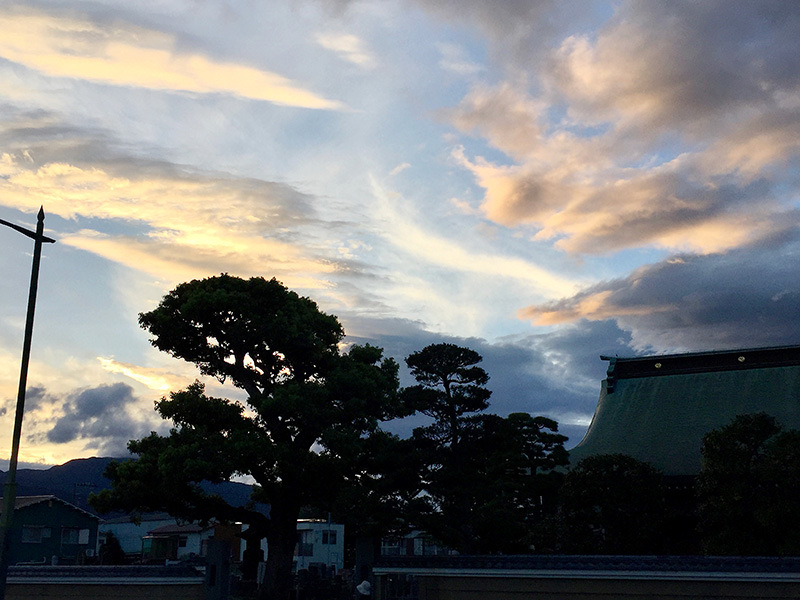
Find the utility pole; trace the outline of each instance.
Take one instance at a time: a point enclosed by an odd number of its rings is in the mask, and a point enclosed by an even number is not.
[[[35,240],[23,347],[11,453],[3,497],[2,514],[0,514],[0,600],[5,600],[7,573],[9,563],[8,551],[9,543],[8,537],[12,523],[16,497],[16,475],[19,452],[30,353],[38,279],[42,242],[52,243],[56,240],[43,235],[45,213],[41,206],[38,214],[37,227],[35,233],[29,230],[1,219],[0,224],[7,226]]]

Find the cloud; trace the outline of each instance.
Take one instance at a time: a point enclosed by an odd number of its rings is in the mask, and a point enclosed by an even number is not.
[[[219,173],[197,172],[164,162],[140,159],[115,150],[114,145],[97,133],[79,133],[50,122],[48,117],[33,117],[15,124],[9,123],[0,131],[0,203],[33,213],[43,204],[48,212],[79,223],[83,219],[100,219],[122,225],[111,234],[84,227],[59,235],[60,243],[90,252],[171,282],[227,271],[250,277],[268,272],[280,278],[291,287],[319,288],[320,280],[337,268],[327,257],[326,247],[313,248],[311,229],[320,228],[311,197],[287,185],[250,178],[234,177]]]
[[[475,216],[480,215],[480,211],[479,211],[468,202],[457,198],[451,198],[450,202],[457,210],[463,214]]]
[[[480,274],[486,276],[496,276],[536,283],[536,287],[546,296],[576,288],[576,282],[520,258],[479,252],[459,241],[451,240],[424,228],[397,209],[389,198],[390,194],[373,178],[373,192],[387,220],[392,223],[392,227],[382,232],[386,239],[409,254],[441,267]]]
[[[560,249],[573,254],[594,254],[654,246],[676,251],[711,253],[744,246],[780,231],[798,189],[797,167],[800,160],[800,11],[793,3],[753,2],[656,3],[632,2],[620,4],[613,16],[597,31],[568,35],[548,58],[537,57],[513,83],[476,84],[457,106],[441,113],[460,132],[481,138],[514,161],[510,164],[498,158],[470,157],[462,147],[454,150],[455,159],[472,174],[484,193],[482,208],[488,218],[504,226],[534,228],[538,240],[550,240]],[[508,10],[522,14],[524,8],[512,6]]]
[[[681,255],[655,264],[642,267],[625,277],[599,283],[565,299],[531,306],[521,311],[521,317],[530,319],[536,324],[563,324],[586,320],[603,322],[612,321],[631,335],[632,345],[642,351],[690,351],[795,344],[800,337],[800,289],[796,277],[800,264],[800,244],[796,234],[772,239],[769,244],[761,244],[722,254],[700,255]]]
[[[393,177],[399,174],[407,169],[411,167],[411,164],[407,162],[402,162],[404,163],[399,164],[390,171],[389,175]]]
[[[547,46],[547,42],[566,22],[582,23],[587,17],[588,12],[585,0],[577,3],[542,0],[531,2],[527,0],[506,0],[502,2],[488,3],[482,0],[465,0],[453,1],[431,0],[415,0],[415,4],[419,5],[429,13],[450,25],[454,23],[465,24],[471,28],[476,28],[492,42],[492,49],[500,54],[507,54],[517,59],[530,61],[536,52]]]
[[[562,177],[556,172],[527,167],[494,165],[482,160],[471,162],[458,151],[455,155],[474,175],[486,192],[482,206],[487,218],[507,226],[530,224],[537,228],[536,239],[553,240],[556,247],[574,254],[595,254],[648,246],[704,252],[718,252],[751,243],[783,228],[790,198],[785,196],[786,186],[797,187],[791,178],[780,177],[743,182],[736,173],[708,174],[702,167],[716,161],[714,157],[703,155],[681,157],[663,165],[647,169],[608,171],[595,182],[580,181],[573,177]]]
[[[146,368],[141,366],[128,363],[121,363],[111,358],[97,357],[103,369],[111,373],[117,373],[122,374],[136,381],[145,385],[150,389],[162,392],[172,389],[177,389],[185,382],[185,378],[167,373],[161,369]]]
[[[221,93],[288,106],[316,109],[342,109],[341,103],[321,97],[296,85],[283,76],[248,65],[217,60],[202,53],[183,50],[176,38],[168,34],[117,21],[112,24],[95,22],[84,16],[63,16],[23,10],[6,10],[1,14],[4,34],[0,40],[0,56],[51,77],[79,79],[110,85],[137,87],[155,90],[179,91],[203,94]]]
[[[324,48],[334,52],[343,59],[367,70],[375,68],[377,64],[375,57],[369,52],[363,40],[356,36],[351,34],[319,33],[316,37],[317,43]]]
[[[484,66],[470,60],[464,49],[460,46],[448,43],[440,43],[436,45],[441,55],[439,66],[444,70],[463,76],[473,76],[485,70]]]
[[[486,138],[489,143],[511,156],[521,158],[529,156],[542,142],[543,134],[539,122],[546,107],[532,98],[526,92],[506,83],[491,87],[481,84],[475,85],[456,108],[442,111],[442,115],[462,132],[480,135]]]
[[[51,398],[59,402],[61,410],[52,427],[46,434],[46,441],[55,444],[67,444],[77,441],[82,441],[87,449],[92,448],[105,455],[118,456],[124,454],[127,441],[147,434],[151,429],[151,425],[156,419],[143,419],[131,410],[137,405],[138,401],[131,387],[122,383],[114,383],[75,391],[62,398]]]
[[[559,90],[569,101],[572,113],[582,119],[619,121],[617,127],[652,135],[668,128],[690,137],[712,133],[756,112],[774,106],[777,94],[795,89],[800,83],[797,67],[800,53],[800,10],[792,3],[768,1],[757,2],[716,0],[701,3],[683,2],[667,3],[627,2],[596,36],[576,35],[566,39],[555,56],[550,74]]]

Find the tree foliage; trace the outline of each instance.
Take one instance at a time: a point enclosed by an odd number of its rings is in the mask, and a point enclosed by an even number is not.
[[[187,519],[248,522],[252,535],[268,539],[267,579],[262,596],[279,599],[288,597],[298,514],[302,506],[331,506],[338,494],[352,493],[351,486],[377,477],[369,460],[376,446],[391,444],[392,438],[379,430],[380,422],[408,414],[398,393],[398,364],[382,357],[382,350],[371,346],[353,346],[346,355],[338,352],[343,330],[335,317],[322,313],[311,299],[301,297],[275,280],[245,279],[224,275],[180,284],[152,311],[140,315],[140,324],[152,334],[151,344],[173,356],[195,363],[202,373],[233,384],[247,393],[244,401],[206,396],[203,384],[197,382],[157,402],[156,411],[174,424],[168,436],[151,435],[128,445],[139,460],[112,464],[107,473],[114,486],[93,499],[99,509],[121,508],[130,511],[164,510]],[[238,475],[252,476],[256,483],[250,505],[234,506],[200,488],[200,481],[222,482]],[[257,502],[269,503],[269,517],[258,509]]]
[[[427,434],[436,437],[443,445],[458,444],[464,416],[485,410],[489,405],[490,392],[485,386],[489,378],[487,373],[476,364],[482,361],[482,357],[474,350],[447,343],[430,345],[406,357],[406,363],[418,384],[405,389],[404,393],[414,408],[435,420],[434,425],[427,430]]]
[[[152,334],[151,344],[173,356],[196,364],[202,373],[222,380],[230,379],[234,385],[244,389],[251,398],[267,397],[275,386],[286,381],[311,381],[327,373],[338,354],[337,345],[344,335],[342,327],[334,316],[323,314],[311,299],[299,296],[274,279],[253,278],[246,280],[224,274],[219,276],[182,284],[166,295],[156,309],[139,315],[139,324]]]
[[[702,449],[703,463],[698,483],[700,521],[704,550],[707,554],[738,555],[796,555],[800,550],[800,521],[796,518],[800,511],[800,431],[784,431],[775,418],[764,413],[737,416],[729,425],[712,431],[705,436]]]
[[[565,553],[590,554],[650,554],[660,552],[664,537],[663,522],[665,511],[662,473],[650,465],[623,454],[589,456],[582,460],[567,473],[561,490],[559,519],[559,551]]]
[[[505,418],[495,415],[475,414],[487,408],[491,392],[484,387],[488,380],[486,372],[476,364],[482,359],[477,352],[450,344],[434,344],[408,357],[407,363],[419,384],[405,390],[413,406],[435,420],[430,426],[417,428],[412,439],[416,448],[416,459],[423,469],[416,521],[429,533],[446,545],[465,553],[524,552],[530,550],[532,525],[541,518],[543,498],[552,496],[558,484],[559,474],[553,469],[567,464],[568,456],[562,445],[567,438],[557,433],[557,424],[551,420],[522,413],[514,413]]]

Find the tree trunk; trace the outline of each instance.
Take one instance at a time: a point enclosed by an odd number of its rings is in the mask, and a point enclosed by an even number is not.
[[[290,600],[292,591],[293,577],[292,571],[294,556],[294,551],[297,539],[297,519],[299,515],[299,507],[295,509],[281,509],[273,503],[270,516],[272,522],[268,539],[268,551],[265,569],[265,579],[259,596],[260,600]]]

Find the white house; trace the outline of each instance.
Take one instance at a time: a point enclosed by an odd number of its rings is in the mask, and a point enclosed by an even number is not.
[[[344,524],[329,523],[325,520],[299,519],[297,523],[297,537],[298,541],[295,551],[295,564],[296,570],[307,569],[312,566],[322,565],[337,572],[343,568],[344,550]],[[267,540],[261,540],[261,549],[265,559],[268,552]],[[243,543],[240,561],[243,557],[244,545]],[[247,525],[242,525],[242,531],[247,530]]]
[[[315,565],[323,565],[334,568],[337,572],[343,568],[344,548],[344,525],[332,523],[324,520],[317,520],[299,519],[297,525],[298,543],[296,547],[296,570],[305,569]]]
[[[174,523],[161,526],[151,530],[142,538],[142,554],[144,558],[178,560],[194,556],[205,556],[207,540],[214,536],[215,530],[214,525],[201,526],[193,523],[183,524]]]
[[[110,532],[116,537],[125,553],[131,555],[141,555],[142,549],[142,541],[149,531],[167,525],[176,525],[176,519],[167,513],[153,513],[142,515],[140,521],[136,523],[128,516],[106,520],[100,526],[100,538],[104,538],[104,533]]]
[[[165,558],[178,559],[194,554],[205,555],[204,544],[209,538],[222,536],[221,526],[202,528],[195,524],[178,523],[176,519],[166,513],[154,513],[141,516],[141,521],[137,524],[128,517],[106,520],[100,527],[100,537],[106,532],[111,532],[119,541],[124,553],[131,555],[144,555],[159,559],[163,553]],[[298,543],[295,550],[296,570],[322,565],[337,572],[343,568],[344,550],[344,525],[321,520],[301,519],[297,521],[297,533]],[[229,532],[223,536],[232,542],[234,555],[242,561],[245,543],[237,544],[239,537],[238,533],[247,529],[247,524],[235,526],[236,532]],[[268,551],[266,540],[262,540],[261,546],[265,559]]]

